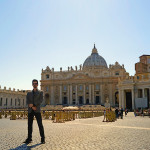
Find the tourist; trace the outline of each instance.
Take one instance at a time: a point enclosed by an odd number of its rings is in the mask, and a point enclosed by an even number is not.
[[[118,108],[115,109],[116,118],[118,118]]]
[[[136,118],[136,109],[134,109],[134,114]]]
[[[125,117],[127,114],[127,109],[125,107]]]
[[[145,117],[144,116],[144,112],[142,107],[141,109],[141,116]]]
[[[121,118],[121,112],[119,108],[118,111],[118,118]]]
[[[127,114],[129,112],[128,108],[127,110]]]
[[[42,103],[43,99],[43,92],[39,90],[38,90],[37,86],[38,88],[38,80],[35,79],[33,80],[32,81],[33,90],[32,91],[27,93],[26,100],[26,101],[28,105],[28,138],[23,142],[27,144],[28,144],[32,142],[32,131],[33,119],[35,115],[37,121],[40,133],[41,139],[41,144],[45,144],[45,140],[44,129],[43,127],[41,114],[40,109],[40,104]]]

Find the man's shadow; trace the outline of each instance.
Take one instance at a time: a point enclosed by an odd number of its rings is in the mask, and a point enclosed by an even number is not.
[[[8,150],[31,150],[31,148],[34,148],[42,144],[40,143],[37,144],[29,146],[27,144],[23,144],[15,148],[11,149]]]

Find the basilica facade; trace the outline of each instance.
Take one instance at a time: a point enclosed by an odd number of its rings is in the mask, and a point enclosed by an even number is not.
[[[43,90],[44,94],[45,104],[48,105],[104,105],[106,101],[107,98],[111,106],[119,106],[119,93],[118,84],[119,80],[124,80],[130,74],[125,71],[124,65],[120,65],[117,61],[116,63],[108,66],[107,62],[105,60],[102,56],[100,56],[97,49],[94,43],[94,47],[92,50],[91,55],[87,57],[83,63],[84,64],[79,66],[78,68],[76,65],[74,69],[72,66],[67,68],[69,69],[67,70],[63,70],[60,67],[60,71],[54,71],[54,68],[49,68],[47,65],[46,69],[42,69],[41,78],[41,89]]]

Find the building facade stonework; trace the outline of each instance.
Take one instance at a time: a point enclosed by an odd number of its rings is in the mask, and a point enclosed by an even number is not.
[[[133,76],[126,76],[126,78],[121,80],[120,78],[118,83],[119,95],[119,106],[124,108],[136,109],[140,107],[146,108],[150,108],[150,55],[143,55],[139,57],[141,61],[135,64],[135,68],[136,74]]]
[[[59,71],[54,71],[54,68],[49,69],[48,65],[44,71],[42,68],[41,79],[41,89],[43,90],[44,94],[45,104],[48,105],[59,105],[57,104],[64,105],[84,105],[88,104],[97,105],[104,105],[107,97],[111,106],[119,106],[118,82],[119,77],[122,80],[126,78],[126,76],[129,76],[129,73],[127,73],[124,67],[124,65],[120,65],[117,61],[115,64],[107,66],[107,64],[104,58],[98,54],[98,52],[94,44],[94,47],[90,56],[84,61],[83,65],[78,66],[80,67],[75,66],[75,68],[71,67],[68,67],[68,70],[63,71],[61,67]]]
[[[26,108],[27,106],[26,101],[26,97],[27,91],[22,91],[24,90],[20,91],[18,88],[17,92],[15,89],[11,90],[11,88],[7,89],[6,88],[5,86],[4,89],[1,89],[1,85],[0,87],[0,109],[15,108]]]

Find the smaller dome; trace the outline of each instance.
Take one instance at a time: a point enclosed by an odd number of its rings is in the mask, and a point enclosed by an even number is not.
[[[107,64],[104,58],[98,54],[98,52],[95,46],[95,43],[94,45],[94,49],[93,47],[92,52],[90,56],[84,61],[83,65],[84,69],[86,67],[90,67],[94,66],[98,67],[107,68]]]

